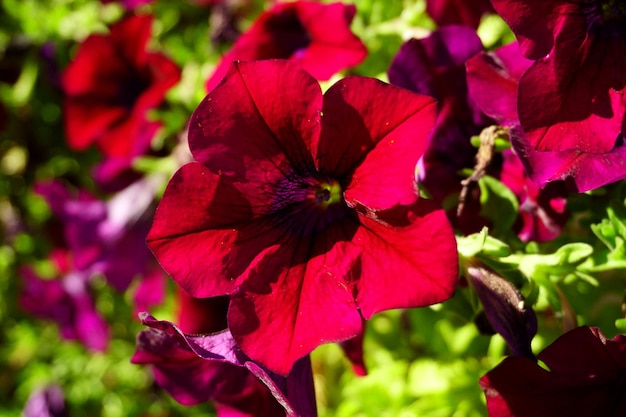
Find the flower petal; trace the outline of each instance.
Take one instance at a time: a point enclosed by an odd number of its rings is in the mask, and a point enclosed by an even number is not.
[[[453,295],[458,281],[458,258],[454,236],[452,229],[443,210],[436,208],[432,201],[422,199],[412,207],[381,213],[378,220],[359,215],[362,226],[351,241],[361,249],[361,276],[357,284],[357,303],[364,317],[368,320],[374,313],[388,309],[425,306],[444,301]]]
[[[345,178],[349,183],[345,191],[345,198],[349,205],[356,201],[374,210],[388,209],[398,204],[410,204],[417,199],[415,180],[415,167],[425,148],[428,134],[434,124],[436,106],[432,98],[416,94],[404,89],[392,86],[375,79],[360,77],[348,77],[339,81],[325,93],[322,137],[317,148],[313,150],[319,171],[323,174],[331,173],[337,178]]]
[[[236,289],[236,278],[244,271],[254,253],[243,259],[236,259],[231,255],[237,235],[237,228],[242,223],[247,223],[259,216],[237,190],[224,184],[219,177],[199,163],[191,162],[180,169],[170,181],[160,204],[156,212],[153,225],[147,237],[147,243],[165,270],[185,289],[191,294],[200,298],[228,294]]]
[[[518,44],[514,42],[491,52],[482,52],[468,60],[466,66],[468,87],[470,95],[484,113],[502,125],[513,125],[519,123],[517,111],[517,91],[519,80],[523,74],[531,65],[532,61],[524,58],[520,53]]]
[[[214,372],[222,372],[225,368],[203,367],[195,358],[214,365],[233,365],[247,369],[262,383],[267,387],[273,396],[284,409],[287,417],[312,417],[316,415],[312,375],[309,357],[305,358],[296,363],[291,374],[286,377],[277,375],[252,362],[239,348],[228,330],[208,335],[186,335],[177,326],[170,322],[157,320],[145,312],[140,315],[143,323],[151,328],[140,333],[136,352],[131,361],[135,363],[153,363],[160,367],[168,387],[182,399],[186,397],[192,401],[207,398],[207,394],[197,390],[198,386],[187,386],[185,390],[181,384],[177,387],[171,384],[171,377],[195,378],[196,382],[214,387],[210,394],[218,401],[224,389],[229,390],[233,387],[224,386],[223,381],[209,379]],[[196,366],[190,366],[189,361]],[[209,374],[202,375],[208,370]]]
[[[334,224],[325,229],[315,238],[310,237],[302,239],[295,237],[281,245],[275,252],[264,256],[243,286],[241,291],[233,296],[228,315],[229,326],[237,342],[248,355],[279,374],[287,374],[296,360],[306,355],[320,344],[345,340],[357,335],[363,323],[355,305],[351,280],[357,277],[360,270],[357,252],[351,250],[348,242],[350,231],[356,226],[351,219],[345,223]]]
[[[613,68],[601,70],[596,62],[588,61],[581,67],[562,66],[568,68],[565,74],[556,66],[560,63],[552,57],[534,63],[522,77],[519,84],[518,109],[521,125],[530,142],[535,149],[542,151],[562,151],[569,150],[592,153],[606,153],[615,147],[617,137],[622,133],[626,111],[626,90],[616,91],[606,87],[603,82],[590,82],[590,80],[608,78]]]
[[[312,164],[309,147],[316,143],[319,133],[319,112],[322,107],[322,97],[320,88],[316,81],[296,64],[286,61],[233,62],[225,80],[202,101],[192,115],[189,126],[189,144],[193,156],[215,173],[239,183],[253,195],[259,192],[257,187],[265,183],[274,183],[289,172],[290,167],[311,168]]]
[[[518,129],[511,129],[510,134],[512,146],[524,165],[527,173],[540,186],[545,187],[548,182],[562,180],[572,184],[576,191],[585,192],[626,178],[626,145],[621,143],[612,151],[602,154],[585,153],[572,150],[547,152],[535,151],[532,147],[523,133]]]

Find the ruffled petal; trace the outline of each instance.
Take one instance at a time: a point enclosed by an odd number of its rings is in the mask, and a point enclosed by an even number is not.
[[[357,335],[363,323],[354,301],[352,282],[360,274],[359,253],[347,242],[356,225],[350,220],[327,228],[314,238],[293,239],[281,245],[274,253],[265,255],[239,293],[233,296],[228,315],[229,327],[238,343],[247,354],[274,371],[286,375],[295,361],[309,353],[320,344],[345,340]]]
[[[410,204],[417,199],[415,180],[415,167],[425,148],[428,134],[434,124],[436,109],[435,102],[432,98],[416,94],[371,78],[347,77],[336,83],[325,93],[322,137],[314,154],[319,171],[323,174],[331,173],[336,178],[343,178],[348,184],[345,191],[345,198],[349,205],[361,204],[375,210],[387,209],[399,204]]]
[[[425,306],[441,302],[451,297],[456,288],[458,277],[458,258],[455,238],[445,213],[430,200],[421,200],[411,208],[399,208],[380,214],[377,219],[359,215],[362,226],[355,235],[351,242],[361,250],[361,276],[356,285],[357,291],[357,303],[364,317],[368,319],[376,312],[396,308],[408,308]]]

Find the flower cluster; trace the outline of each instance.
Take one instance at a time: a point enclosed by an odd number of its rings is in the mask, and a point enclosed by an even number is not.
[[[33,2],[3,2],[0,43],[0,277],[0,354],[0,410],[29,417],[45,415],[279,417],[418,415],[514,417],[626,415],[626,306],[624,272],[626,265],[626,3],[622,0],[357,0],[352,2],[215,0],[49,0],[30,11]]]

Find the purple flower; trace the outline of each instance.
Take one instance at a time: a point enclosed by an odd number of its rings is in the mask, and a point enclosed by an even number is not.
[[[209,335],[194,335],[184,334],[178,327],[171,323],[157,320],[146,314],[142,314],[142,322],[151,328],[138,334],[137,349],[132,359],[132,363],[152,365],[157,382],[177,400],[183,404],[190,405],[210,400],[214,401],[220,417],[235,416],[273,416],[312,417],[316,415],[316,409],[311,368],[309,358],[305,357],[296,362],[290,374],[284,377],[267,370],[250,360],[238,347],[229,331],[225,330]]]
[[[89,287],[89,277],[85,274],[72,269],[72,258],[69,252],[61,250],[57,250],[52,253],[50,258],[56,269],[55,277],[45,279],[37,275],[34,269],[28,266],[22,267],[20,273],[22,280],[22,286],[20,296],[21,307],[26,311],[41,318],[53,321],[58,324],[61,336],[68,340],[78,340],[88,348],[97,351],[103,351],[107,348],[109,337],[108,325],[96,310]]]

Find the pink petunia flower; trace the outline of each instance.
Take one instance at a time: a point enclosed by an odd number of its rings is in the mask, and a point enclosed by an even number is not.
[[[193,114],[189,126],[189,145],[196,161],[183,166],[170,181],[155,216],[154,223],[146,241],[172,279],[197,298],[231,295],[227,324],[239,346],[252,359],[285,376],[294,362],[322,343],[342,341],[356,336],[362,328],[362,321],[385,309],[424,306],[448,299],[456,288],[458,270],[455,238],[444,212],[431,201],[418,198],[414,177],[415,166],[424,149],[435,115],[434,100],[366,77],[344,77],[323,95],[317,82],[295,62],[275,60],[234,63],[222,83],[204,99]]]
[[[576,2],[568,0],[493,0],[494,7],[516,34],[523,55],[535,61],[519,81],[518,109],[521,126],[532,148],[541,151],[571,151],[580,154],[603,154],[611,152],[622,142],[626,127],[624,120],[626,112],[625,86],[626,82],[626,10],[623,1],[585,0]]]
[[[230,51],[224,55],[206,85],[207,91],[211,91],[226,74],[233,60],[289,59],[297,62],[307,71],[319,80],[326,80],[342,69],[359,64],[367,56],[367,49],[358,37],[351,32],[350,25],[356,12],[355,6],[341,3],[324,4],[312,1],[278,2],[258,17],[253,24],[235,43]]]
[[[144,154],[160,124],[156,121],[149,120],[148,113],[162,102],[166,92],[180,79],[180,71],[172,61],[160,53],[148,51],[147,46],[150,36],[152,19],[150,15],[128,17],[112,26],[109,34],[95,34],[90,36],[80,45],[77,54],[62,74],[62,85],[65,95],[63,110],[68,143],[74,150],[83,150],[95,143],[106,156],[126,158]]]
[[[579,327],[563,335],[536,356],[545,364],[548,370],[527,357],[509,357],[480,379],[480,384],[485,393],[490,417],[545,417],[564,416],[593,417],[597,416],[618,417],[626,415],[626,336],[619,335],[608,341],[597,328]]]
[[[565,209],[568,190],[561,181],[538,185],[532,170],[527,172],[525,166],[529,152],[520,152],[518,144],[519,140],[515,128],[520,126],[516,107],[519,80],[528,68],[532,65],[532,61],[524,58],[520,53],[518,44],[515,42],[491,52],[482,52],[468,60],[466,64],[469,93],[480,108],[502,126],[513,127],[511,134],[514,148],[517,152],[507,150],[503,152],[503,162],[500,179],[516,196],[520,204],[519,208],[520,216],[518,235],[525,242],[532,240],[542,242],[556,238],[569,217],[569,213]],[[532,155],[550,162],[554,160],[552,153],[532,151]]]

